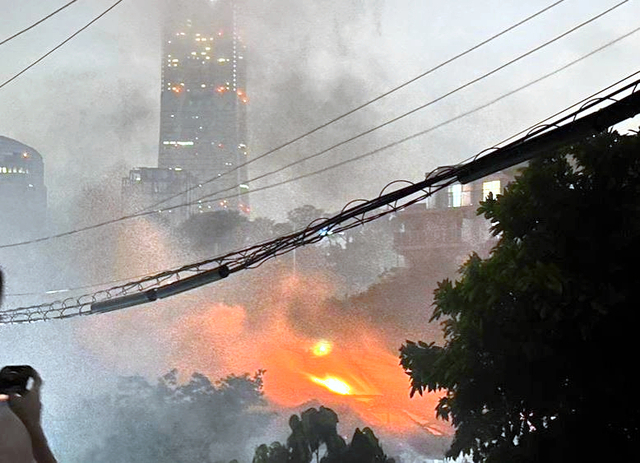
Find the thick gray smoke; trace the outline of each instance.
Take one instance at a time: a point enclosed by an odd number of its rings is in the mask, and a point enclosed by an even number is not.
[[[454,2],[334,0],[320,1],[272,0],[250,2],[245,11],[245,39],[249,47],[249,126],[251,155],[258,155],[329,120],[416,75],[550,3],[541,1],[505,6],[504,2]],[[32,146],[44,156],[50,209],[50,232],[58,232],[118,216],[121,179],[134,166],[155,166],[157,158],[161,56],[160,35],[162,21],[190,1],[128,0],[81,36],[0,91],[0,133]],[[81,404],[80,398],[112,390],[116,376],[142,374],[152,381],[189,354],[183,332],[177,339],[164,337],[174,326],[178,314],[201,309],[202,296],[182,299],[180,305],[150,306],[100,318],[20,326],[0,326],[0,364],[31,363],[42,372],[46,382],[44,399],[54,447],[64,450],[75,436],[62,433],[71,428],[65,422]],[[332,212],[354,198],[375,196],[385,183],[398,178],[420,179],[429,168],[461,160],[636,69],[638,38],[615,47],[599,61],[589,61],[548,82],[428,137],[325,175],[255,195],[251,200],[255,215],[283,220],[288,210],[307,203]],[[14,295],[109,281],[162,270],[202,256],[189,255],[175,237],[143,220],[41,245],[0,251],[0,263],[7,272],[5,307],[41,301],[41,296]],[[307,139],[250,166],[250,178],[320,150],[441,95],[593,15],[603,7],[596,2],[568,2],[541,21],[528,25],[497,44]],[[633,28],[633,17],[639,17],[638,5],[629,6],[571,39],[423,113],[283,173],[255,187],[296,176],[364,152],[441,122],[533,79]],[[82,2],[23,37],[0,47],[0,83],[91,19],[112,2]],[[0,16],[0,40],[60,6],[59,0],[4,2]],[[250,271],[238,283],[205,293],[208,298],[221,300],[256,284]],[[248,316],[257,327],[270,313],[265,309]]]

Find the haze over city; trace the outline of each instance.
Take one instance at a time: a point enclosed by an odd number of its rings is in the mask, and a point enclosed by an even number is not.
[[[413,0],[286,0],[252,1],[126,0],[50,56],[7,85],[2,84],[113,4],[113,0],[81,1],[0,48],[0,135],[37,151],[43,160],[46,207],[42,228],[9,233],[0,216],[0,263],[5,279],[3,309],[48,302],[207,259],[297,230],[316,218],[331,216],[352,200],[375,198],[388,183],[398,180],[422,181],[435,167],[455,165],[638,70],[639,31],[546,79],[422,136],[320,174],[289,181],[374,150],[482,106],[635,30],[640,12],[638,3],[630,0],[565,37],[471,85],[467,84],[619,3],[614,1],[566,0],[501,37],[372,104],[265,157],[261,155],[381,95],[531,15],[554,2],[428,2]],[[455,277],[457,268],[473,250],[486,257],[493,243],[486,222],[471,212],[456,222],[459,245],[437,255],[410,241],[424,216],[384,216],[357,232],[347,231],[181,296],[105,314],[0,327],[0,364],[34,365],[46,380],[43,398],[52,447],[71,461],[78,461],[92,445],[68,441],[76,425],[65,415],[82,416],[86,403],[114,392],[119,377],[139,375],[151,384],[174,368],[183,384],[197,371],[214,382],[229,375],[264,374],[264,403],[249,410],[275,414],[267,426],[246,438],[210,447],[211,457],[249,461],[260,442],[286,441],[288,415],[322,404],[339,412],[345,436],[356,427],[370,426],[404,463],[443,457],[454,428],[434,416],[440,393],[409,398],[410,382],[398,361],[398,348],[407,338],[442,343],[438,324],[429,322],[433,292],[439,280]],[[161,106],[161,90],[181,99],[182,87],[167,76],[167,24],[185,20],[193,7],[222,7],[233,3],[234,36],[225,49],[242,68],[236,81],[220,86],[207,82],[212,92],[237,94],[231,148],[213,135],[205,140],[217,149],[239,149],[249,164],[229,182],[236,189],[207,209],[184,209],[185,220],[142,217],[59,238],[17,246],[10,245],[109,221],[137,208],[125,199],[136,168],[189,170],[173,161],[197,141],[162,138],[175,110]],[[442,210],[441,224],[449,208],[475,207],[490,194],[501,194],[513,174],[510,170],[446,192],[427,207]],[[0,0],[0,42],[61,6],[60,0],[16,3]],[[271,175],[264,175],[378,126],[462,86],[466,87],[423,109],[310,160]],[[237,222],[219,229],[192,217],[217,211],[237,212]],[[189,188],[205,181],[218,168],[196,163]],[[638,115],[615,127],[622,132],[640,126]],[[210,31],[218,42],[228,30]],[[93,427],[82,439],[98,439]],[[250,193],[234,199],[239,187]],[[281,186],[260,191],[261,187],[282,182]]]

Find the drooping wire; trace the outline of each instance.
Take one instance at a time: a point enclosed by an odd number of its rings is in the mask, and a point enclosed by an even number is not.
[[[301,180],[368,157],[424,135],[488,107],[510,96],[558,73],[599,52],[639,31],[639,27],[625,34],[549,73],[486,103],[434,126],[358,156],[327,167],[273,184],[257,188],[248,192],[241,192],[237,195],[251,194],[270,189],[289,183]],[[157,210],[150,210],[124,216],[57,234],[25,241],[0,245],[1,249],[30,245],[77,234],[128,220],[157,214],[162,212]],[[217,199],[210,200],[206,198],[224,193],[232,188],[220,190],[201,197],[193,201],[173,205],[168,209],[175,209],[217,201]],[[633,73],[608,87],[593,94],[588,99],[592,98],[598,94],[636,75],[639,71]],[[583,100],[564,109],[547,119],[547,120],[582,103],[587,100]],[[249,183],[257,180],[263,176],[246,181]],[[282,170],[288,167],[284,166]]]
[[[465,56],[548,11],[558,5],[564,2],[564,0],[559,0],[484,40],[423,72],[422,73],[375,97],[358,106],[351,109],[332,119],[275,147],[270,149],[256,157],[243,163],[220,175],[209,179],[199,185],[208,184],[247,166],[287,147],[355,113],[379,101],[440,69]],[[194,186],[176,194],[170,196],[147,207],[139,212],[154,209],[170,200],[188,193],[200,186]]]
[[[359,226],[424,199],[435,192],[455,183],[460,175],[464,176],[479,168],[482,172],[485,168],[482,162],[474,162],[437,168],[422,181],[387,193],[385,187],[378,198],[343,209],[338,215],[319,221],[315,221],[303,230],[237,251],[164,272],[136,281],[94,293],[38,305],[0,311],[0,324],[29,322],[56,318],[61,319],[104,312],[93,308],[100,306],[101,301],[125,298],[128,305],[114,305],[109,311],[155,300],[157,293],[179,282],[185,272],[209,273],[218,269],[207,269],[206,266],[214,264],[220,269],[224,268],[227,275],[242,270],[256,267],[268,260],[301,246],[315,243],[323,239],[327,231],[339,232]],[[515,164],[560,143],[581,138],[588,134],[604,130],[608,126],[640,113],[640,99],[636,92],[640,81],[636,81],[599,98],[599,102],[615,102],[578,120],[580,114],[589,112],[595,105],[588,103],[557,121],[545,125],[539,130],[534,130],[517,140],[497,149],[503,159]],[[385,206],[386,210],[370,216],[364,215]],[[631,94],[619,101],[618,96],[629,90]],[[492,171],[496,170],[496,157],[492,157],[493,164]],[[401,203],[401,199],[410,198],[413,194],[413,198]],[[568,121],[566,125],[560,126],[561,121]],[[135,299],[135,303],[131,304],[131,296]],[[192,289],[207,283],[202,283]]]
[[[264,173],[252,180],[255,181],[274,174],[322,155],[392,124],[447,98],[469,87],[532,54],[544,48],[587,25],[626,3],[629,0],[624,0],[599,14],[583,22],[548,41],[495,68],[490,71],[459,86],[454,89],[415,108],[374,127],[346,139],[316,153],[297,160],[277,169]],[[211,181],[221,177],[217,177]]]
[[[117,1],[88,23],[77,31],[54,47],[39,58],[5,81],[0,84],[0,90],[6,86],[18,78],[52,54],[92,25],[124,1],[125,0],[117,0]]]
[[[570,62],[548,73],[502,95],[490,101],[428,128],[368,152],[311,172],[262,187],[247,191],[242,191],[237,194],[239,196],[266,190],[314,176],[371,156],[387,150],[436,130],[493,105],[523,90],[557,74],[620,41],[640,31],[639,27]],[[237,188],[237,185],[204,195],[193,201],[186,203],[171,206],[172,209],[217,201],[220,198],[208,199]],[[288,168],[319,155],[317,154],[302,158],[282,167],[244,182],[247,184],[281,172]],[[585,100],[571,106],[546,119],[552,118],[576,105],[584,103]],[[629,79],[640,72],[640,70],[626,77],[622,81]],[[517,136],[541,124],[539,123],[516,135]],[[594,96],[602,92],[598,91]]]
[[[79,0],[72,0],[67,3],[34,23],[5,39],[0,42],[0,46],[1,46],[29,31],[62,11],[73,4]]]

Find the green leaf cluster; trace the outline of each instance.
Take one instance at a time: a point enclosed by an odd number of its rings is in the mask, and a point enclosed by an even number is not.
[[[504,194],[484,201],[478,211],[491,222],[492,233],[500,239],[487,260],[473,254],[462,268],[459,281],[442,281],[435,292],[433,320],[440,321],[445,337],[444,346],[408,341],[401,349],[401,363],[411,380],[412,394],[427,391],[444,391],[436,411],[438,416],[452,422],[456,432],[449,456],[472,455],[475,462],[507,462],[609,461],[610,456],[631,457],[640,434],[640,406],[633,372],[639,350],[636,338],[640,320],[636,250],[640,249],[640,136],[607,132],[532,161],[505,190]]]

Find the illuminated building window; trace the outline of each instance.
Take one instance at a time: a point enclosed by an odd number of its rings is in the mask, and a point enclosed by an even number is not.
[[[496,180],[483,183],[483,200],[487,198],[491,192],[495,199],[501,192],[501,184],[500,180]]]
[[[174,146],[193,146],[195,142],[191,141],[163,141],[163,145]]]
[[[455,184],[450,186],[448,190],[448,196],[449,194],[448,203],[448,207],[456,207],[469,206],[472,204],[471,197],[471,185],[469,184],[463,185],[459,184]]]
[[[449,207],[460,207],[462,202],[462,185],[456,184],[449,187]]]

